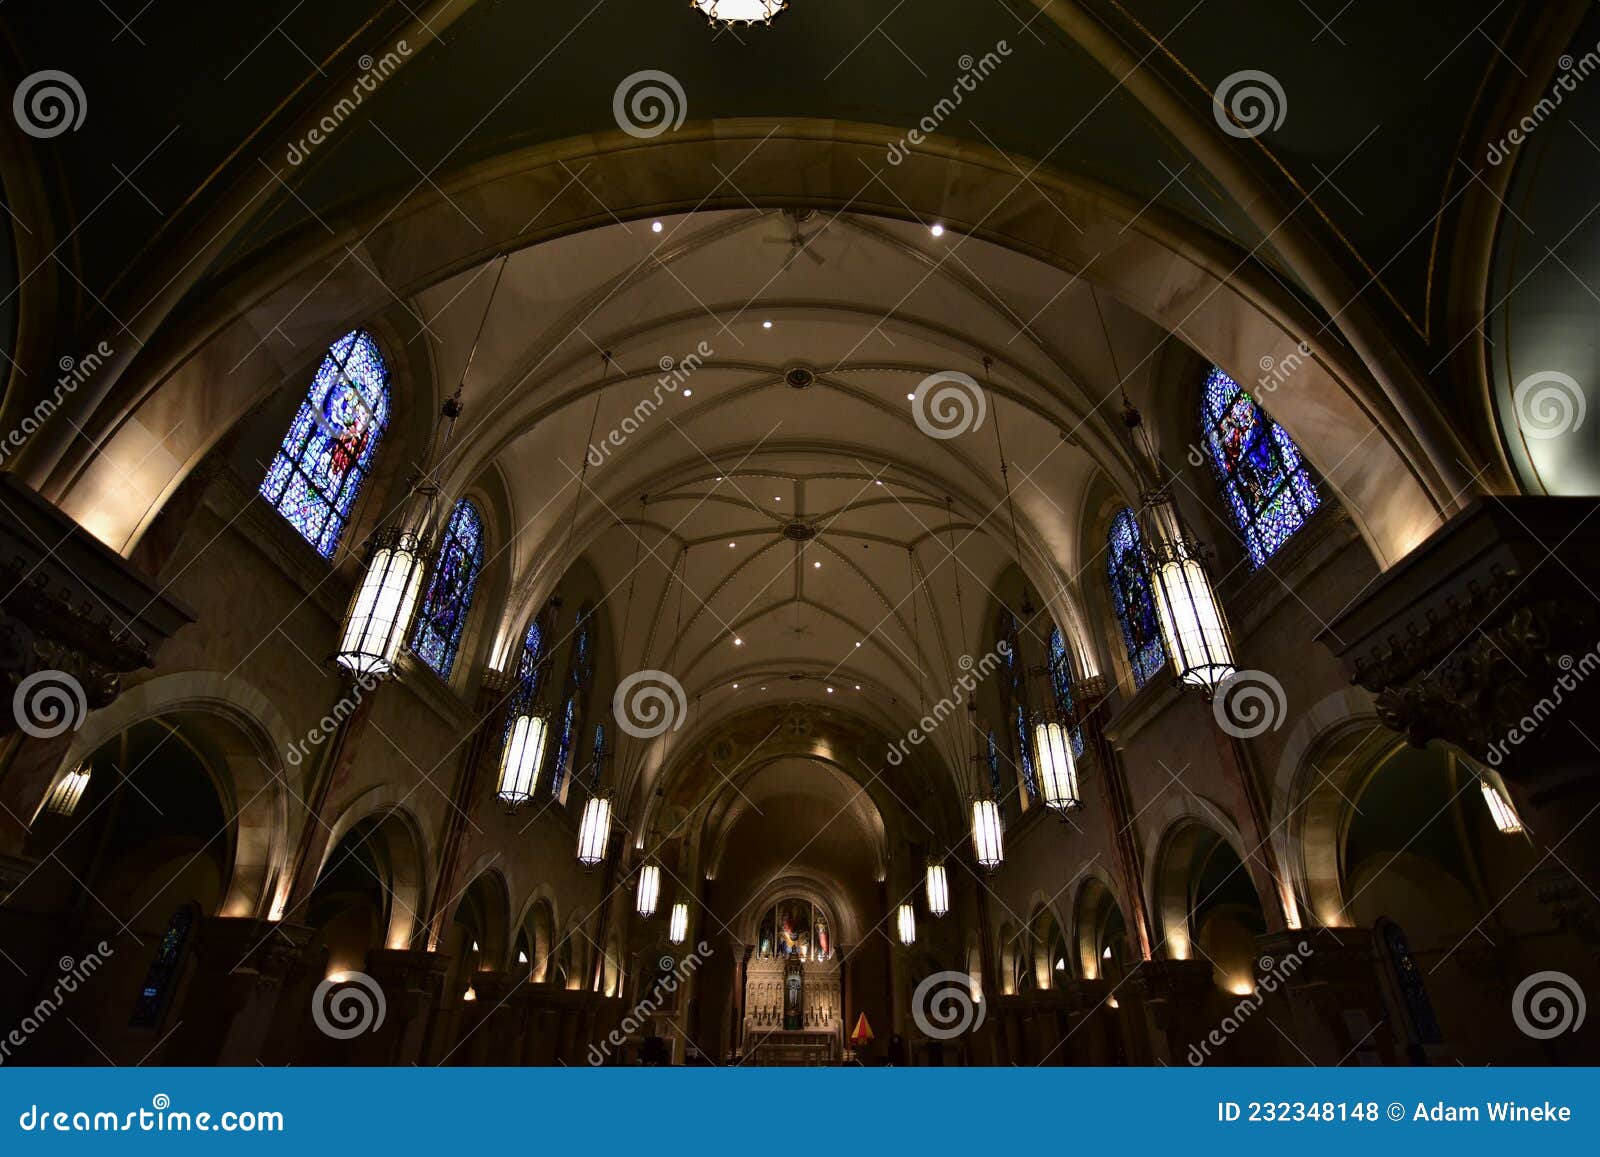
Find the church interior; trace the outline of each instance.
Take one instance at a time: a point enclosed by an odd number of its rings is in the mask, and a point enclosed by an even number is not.
[[[1,9],[0,234],[0,1065],[1073,1066],[1584,1064],[1600,1059],[1600,827],[1600,13],[1583,1],[1201,0],[360,0],[234,5],[13,0]]]

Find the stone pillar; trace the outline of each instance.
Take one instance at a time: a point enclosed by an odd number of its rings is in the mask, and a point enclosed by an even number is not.
[[[358,1054],[361,1064],[398,1066],[420,1063],[431,1025],[438,1012],[450,963],[449,956],[417,949],[374,948],[368,951],[365,970],[381,987],[385,1000],[385,1016],[383,1024],[373,1032],[362,1037]]]
[[[1340,1065],[1376,1058],[1387,1064],[1404,1064],[1404,1057],[1396,1057],[1394,1034],[1378,971],[1380,962],[1372,931],[1366,928],[1321,928],[1273,933],[1257,939],[1257,994],[1262,1001],[1261,1015],[1270,1017],[1293,1043],[1284,1042],[1283,1060],[1290,1064]]]
[[[1113,1034],[1120,1031],[1115,1010],[1110,1007],[1111,987],[1109,981],[1075,979],[1064,982],[1061,988],[1067,1023],[1058,1058],[1052,1061],[1057,1064],[1104,1066],[1112,1064],[1120,1057],[1121,1050],[1113,1045]]]
[[[310,928],[249,918],[210,916],[201,919],[194,934],[195,968],[186,986],[183,1007],[178,1014],[179,1027],[174,1032],[160,1063],[212,1066],[250,1066],[259,1061],[284,986],[298,977],[307,963],[304,953],[313,933]]]
[[[1152,956],[1152,940],[1146,905],[1142,863],[1137,846],[1128,790],[1120,761],[1104,729],[1111,706],[1109,681],[1102,676],[1081,678],[1075,689],[1086,745],[1086,754],[1092,755],[1106,803],[1103,810],[1110,848],[1114,851],[1117,874],[1124,893],[1133,940],[1141,958]]]
[[[1353,680],[1374,694],[1382,720],[1419,747],[1435,739],[1452,743],[1502,776],[1549,876],[1538,891],[1555,925],[1571,933],[1600,956],[1600,906],[1593,898],[1600,881],[1600,695],[1600,611],[1591,589],[1600,542],[1600,498],[1479,497],[1371,585],[1359,604],[1347,610],[1318,637],[1352,670]]]
[[[1133,998],[1123,1005],[1136,1003],[1138,1007],[1129,1011],[1142,1018],[1141,1024],[1150,1047],[1151,1058],[1157,1063],[1182,1065],[1189,1046],[1203,1038],[1214,1026],[1207,1006],[1216,990],[1211,962],[1204,960],[1151,960],[1138,963],[1119,989]]]
[[[194,617],[163,589],[11,473],[0,473],[0,692],[7,706],[0,710],[0,853],[21,853],[28,826],[87,712],[109,704],[119,696],[125,674],[153,665],[161,644]]]

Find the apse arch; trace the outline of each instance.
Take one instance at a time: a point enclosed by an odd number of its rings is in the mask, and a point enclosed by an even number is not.
[[[1355,519],[1384,566],[1389,566],[1438,524],[1440,511],[1454,505],[1450,455],[1424,449],[1451,443],[1429,401],[1375,380],[1347,350],[1317,336],[1314,320],[1264,272],[1238,262],[1230,246],[1184,229],[1176,217],[1069,173],[1040,167],[1033,179],[1093,226],[1076,235],[1056,229],[1054,214],[1009,214],[1003,225],[989,223],[996,192],[1016,189],[1014,168],[990,150],[934,140],[884,176],[891,195],[827,185],[830,175],[855,171],[848,158],[879,158],[884,130],[835,122],[798,122],[764,135],[752,124],[713,122],[688,126],[649,146],[619,134],[543,146],[467,166],[444,178],[458,196],[470,189],[496,219],[466,227],[441,191],[416,194],[401,214],[374,202],[355,207],[331,236],[305,233],[198,305],[185,324],[152,343],[135,374],[85,392],[77,416],[98,456],[53,434],[30,449],[29,477],[119,550],[130,550],[166,496],[217,438],[277,384],[279,351],[264,351],[254,335],[293,312],[329,319],[298,340],[327,343],[338,329],[377,314],[391,293],[406,295],[499,253],[595,223],[593,206],[562,197],[571,161],[589,166],[610,187],[637,191],[611,215],[625,219],[733,205],[735,197],[711,185],[716,159],[742,139],[753,147],[741,164],[740,204],[852,208],[891,218],[935,216],[959,231],[1076,271],[1094,262],[1097,283],[1169,332],[1185,332],[1209,360],[1238,375],[1262,356],[1285,357],[1308,342],[1307,389],[1286,397],[1277,416],[1324,475],[1365,442],[1361,476],[1349,480]],[[212,424],[182,433],[165,468],[137,473],[124,496],[115,494],[117,471],[137,462],[158,414],[186,411],[216,414]],[[332,276],[359,243],[369,276]],[[533,229],[513,206],[549,206]],[[202,411],[193,404],[209,385],[215,404]],[[1091,252],[1114,236],[1113,249]]]
[[[369,826],[365,839],[381,838],[392,878],[382,882],[386,904],[383,946],[389,948],[409,948],[425,928],[426,914],[424,906],[431,891],[434,856],[424,828],[412,811],[401,802],[401,793],[397,787],[385,785],[369,789],[351,800],[331,825],[316,875],[319,880],[329,869],[332,859],[347,835],[360,824]]]
[[[1108,872],[1096,863],[1086,869],[1084,879],[1077,889],[1071,908],[1070,945],[1074,949],[1075,977],[1087,980],[1104,980],[1113,967],[1125,967],[1133,963],[1136,953],[1130,951],[1130,931],[1125,916],[1126,906],[1121,890]]]
[[[1198,905],[1210,897],[1196,894],[1199,867],[1218,845],[1225,846],[1239,865],[1234,875],[1241,876],[1260,909],[1268,912],[1271,897],[1262,896],[1248,867],[1249,847],[1231,818],[1218,804],[1187,792],[1167,796],[1150,811],[1151,831],[1157,833],[1145,853],[1144,876],[1150,895],[1151,932],[1156,953],[1175,959],[1192,959],[1196,953],[1191,917]]]

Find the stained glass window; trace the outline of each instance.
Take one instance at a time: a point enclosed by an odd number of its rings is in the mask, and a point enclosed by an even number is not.
[[[1402,929],[1391,920],[1382,920],[1379,929],[1385,946],[1396,985],[1405,1008],[1411,1042],[1415,1044],[1442,1044],[1442,1034],[1418,964],[1409,946],[1408,940]]]
[[[375,342],[366,331],[356,329],[331,345],[261,484],[260,492],[324,558],[332,558],[387,424],[389,413],[389,373]]]
[[[534,702],[545,674],[544,657],[544,642],[549,624],[549,608],[530,623],[518,661],[516,673],[517,681],[513,690],[507,720],[508,730],[518,713]]]
[[[559,795],[570,766],[577,737],[582,731],[580,717],[586,713],[588,692],[593,679],[594,659],[594,617],[592,608],[586,606],[579,612],[565,688],[565,701],[558,741],[552,756],[552,795]]]
[[[481,516],[472,501],[463,499],[455,506],[438,551],[425,600],[417,619],[411,649],[444,679],[449,677],[474,593],[483,557],[483,533]]]
[[[1053,628],[1048,643],[1048,660],[1047,664],[1051,689],[1057,710],[1064,720],[1072,720],[1074,710],[1071,658],[1059,628]],[[1081,726],[1072,728],[1071,741],[1074,756],[1082,756],[1084,748],[1084,739]]]
[[[996,733],[991,729],[987,736],[987,762],[992,793],[1003,819],[1005,812],[1005,801],[1007,793],[1004,788],[1002,776],[1000,747]]]
[[[1161,669],[1166,660],[1144,558],[1142,537],[1132,510],[1124,509],[1113,520],[1108,538],[1108,570],[1113,599],[1136,684],[1142,687]]]
[[[595,724],[594,735],[591,760],[586,778],[586,784],[592,790],[598,786],[598,782],[606,750],[606,730],[604,724]]]
[[[1232,517],[1243,538],[1253,565],[1259,567],[1300,528],[1322,500],[1295,442],[1241,387],[1219,369],[1213,369],[1205,382],[1202,430],[1213,468]]]
[[[194,921],[194,909],[187,905],[175,912],[150,964],[136,1002],[130,1025],[134,1027],[150,1027],[158,1025],[174,988],[184,949]]]
[[[1030,740],[1026,706],[1022,703],[1017,703],[1014,714],[1016,728],[1018,757],[1023,776],[1024,786],[1029,800],[1035,800],[1039,797],[1033,761],[1032,747]]]

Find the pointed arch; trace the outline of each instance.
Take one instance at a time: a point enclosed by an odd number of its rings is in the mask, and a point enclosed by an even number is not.
[[[1202,439],[1231,518],[1243,540],[1252,565],[1259,568],[1299,529],[1323,501],[1296,442],[1237,383],[1221,370],[1214,367],[1206,379],[1202,396]]]
[[[302,403],[261,483],[260,493],[325,559],[333,556],[388,423],[390,411],[390,372],[374,339],[366,330],[356,329],[338,339],[328,348]]]
[[[1165,664],[1166,658],[1144,560],[1144,548],[1140,529],[1132,511],[1124,507],[1113,520],[1108,535],[1108,570],[1113,601],[1136,685],[1143,687]]]
[[[435,560],[426,596],[418,616],[411,644],[411,650],[442,678],[448,679],[454,663],[477,584],[484,556],[482,514],[470,499],[461,499],[453,509]]]

